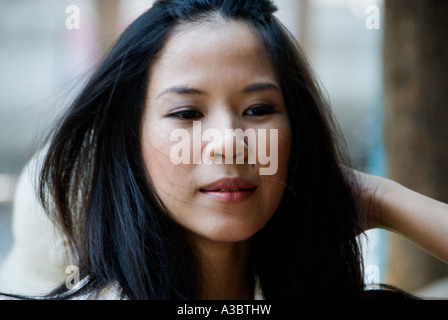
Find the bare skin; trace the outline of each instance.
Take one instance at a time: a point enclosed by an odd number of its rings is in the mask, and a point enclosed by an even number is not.
[[[363,203],[364,215],[367,218],[366,229],[381,228],[400,234],[412,241],[422,248],[446,263],[448,263],[448,205],[415,192],[391,180],[384,178],[363,173],[358,173],[363,191],[361,197]]]

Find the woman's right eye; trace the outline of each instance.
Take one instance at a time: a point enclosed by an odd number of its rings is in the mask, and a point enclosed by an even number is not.
[[[203,115],[200,111],[188,109],[186,110],[182,110],[174,112],[169,114],[168,117],[173,118],[178,118],[184,120],[191,120],[201,118],[203,117]]]

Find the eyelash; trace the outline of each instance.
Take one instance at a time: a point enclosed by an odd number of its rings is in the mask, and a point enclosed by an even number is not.
[[[251,107],[250,107],[243,112],[243,115],[254,117],[261,117],[266,115],[273,114],[275,111],[274,107],[267,105],[256,105]],[[192,120],[202,118],[204,115],[200,111],[191,109],[185,109],[187,110],[182,110],[174,112],[168,115],[168,117],[173,118],[177,118],[183,120]]]
[[[182,120],[190,120],[197,119],[203,117],[203,115],[200,111],[188,109],[186,110],[184,110],[178,111],[168,115],[169,117],[174,118],[178,118]]]
[[[243,114],[254,117],[260,117],[266,115],[273,114],[275,111],[274,107],[273,107],[269,105],[255,105],[245,110]],[[248,114],[246,113],[251,112],[253,113],[253,111],[257,111],[255,112],[259,114]],[[261,111],[261,115],[260,113]]]

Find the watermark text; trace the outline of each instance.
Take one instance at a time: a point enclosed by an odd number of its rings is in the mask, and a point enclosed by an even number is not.
[[[253,164],[260,163],[259,175],[272,175],[276,173],[278,168],[278,129],[270,129],[268,134],[267,129],[247,129],[243,131],[242,129],[226,129],[223,136],[221,130],[210,128],[202,132],[200,121],[193,121],[193,127],[192,134],[186,129],[179,128],[172,131],[170,137],[170,141],[177,141],[170,151],[170,159],[173,164],[223,164],[223,160],[226,164],[245,164],[243,163]],[[203,149],[203,143],[207,144]]]
[[[72,30],[76,29],[76,30],[80,29],[80,10],[78,6],[74,5],[69,5],[68,7],[67,5],[65,12],[68,16],[65,21],[65,25],[68,30]]]
[[[365,20],[365,24],[366,28],[370,30],[375,29],[377,30],[380,29],[380,10],[378,6],[376,5],[370,5],[366,7],[365,12],[368,15]]]

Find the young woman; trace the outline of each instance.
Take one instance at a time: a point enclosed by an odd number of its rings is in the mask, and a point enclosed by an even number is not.
[[[49,298],[202,299],[286,299],[315,298],[360,299],[373,297],[364,287],[361,255],[356,236],[371,227],[382,227],[402,233],[444,258],[448,258],[448,243],[433,232],[447,225],[447,206],[416,194],[390,181],[351,171],[330,111],[302,54],[289,34],[273,15],[277,8],[268,0],[159,0],[124,32],[67,112],[48,144],[40,178],[40,195],[43,205],[62,232],[81,275],[81,284],[69,290],[65,282],[50,294]],[[193,140],[186,143],[172,137],[175,131]],[[224,134],[230,129],[243,131],[229,138]],[[184,161],[173,161],[179,154],[180,145]],[[250,131],[256,135],[256,145],[249,137]],[[269,153],[270,163],[261,161]],[[272,165],[276,170],[261,171]],[[431,219],[423,218],[429,211]]]

